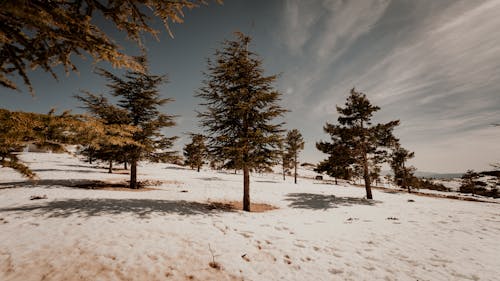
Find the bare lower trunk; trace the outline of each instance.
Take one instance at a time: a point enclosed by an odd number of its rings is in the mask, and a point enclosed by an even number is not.
[[[133,159],[130,164],[131,164],[130,177],[130,188],[132,189],[136,189],[138,188],[137,181],[137,160]]]
[[[127,162],[126,160],[124,163],[124,169],[127,170],[128,169]]]
[[[337,178],[335,176],[335,185],[338,185]]]
[[[295,155],[294,164],[294,183],[297,184],[297,155]]]
[[[112,159],[111,161],[110,159],[109,164],[108,173],[112,173],[113,165]]]
[[[197,172],[200,172],[200,166],[197,166]]]
[[[373,199],[372,192],[371,193],[370,178],[368,164],[368,162],[365,154],[363,164],[364,175],[363,176],[365,183],[366,195],[367,199]]]
[[[285,171],[285,167],[283,164],[282,169],[282,173],[284,182],[286,179]]]
[[[246,211],[250,212],[250,185],[249,172],[249,168],[245,165],[243,168],[244,185],[243,200],[243,210]]]

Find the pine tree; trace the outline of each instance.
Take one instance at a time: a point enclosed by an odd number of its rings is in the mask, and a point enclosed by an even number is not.
[[[479,178],[481,176],[473,170],[467,170],[467,172],[466,173],[462,175],[462,182],[460,187],[460,191],[466,193],[472,193],[472,195],[475,195],[475,186],[476,188],[475,180]]]
[[[105,126],[104,134],[93,137],[90,142],[86,142],[82,143],[87,147],[83,150],[83,154],[88,156],[90,164],[93,158],[110,163],[109,166],[108,172],[112,173],[113,162],[126,163],[127,159],[127,153],[125,146],[129,145],[131,141],[115,142],[111,142],[109,137],[116,137],[118,133],[114,130],[114,126],[124,126],[130,123],[127,116],[128,112],[127,111],[109,103],[107,98],[101,95],[97,95],[84,91],[84,95],[76,96],[76,98],[84,103],[83,108],[87,109],[91,114],[100,120]]]
[[[192,169],[196,168],[198,172],[204,163],[207,154],[207,150],[204,139],[204,136],[199,134],[191,134],[191,142],[185,145],[183,154],[185,158],[184,164],[189,165]]]
[[[288,173],[290,168],[291,168],[291,160],[287,151],[285,147],[285,141],[286,135],[284,138],[280,140],[279,149],[279,156],[280,156],[278,160],[281,165],[282,171],[283,180],[285,181],[286,179],[286,173]]]
[[[304,142],[303,138],[301,134],[297,129],[293,129],[287,133],[286,140],[286,150],[289,158],[291,162],[291,165],[294,169],[294,183],[297,184],[297,176],[298,156],[299,152],[304,149]]]
[[[233,41],[225,41],[222,50],[216,50],[214,60],[208,60],[208,71],[205,75],[204,85],[199,91],[197,96],[205,100],[201,105],[206,107],[206,111],[199,113],[200,123],[207,133],[208,137],[208,145],[210,153],[223,161],[225,165],[230,164],[239,169],[243,169],[243,207],[244,211],[250,211],[250,171],[272,166],[279,155],[278,147],[280,141],[281,123],[273,123],[274,119],[284,114],[286,110],[279,106],[280,94],[272,87],[272,83],[277,79],[276,75],[265,76],[261,61],[256,54],[248,50],[251,38],[241,33],[236,33],[237,39]]]
[[[397,141],[392,132],[395,127],[399,124],[399,120],[393,121],[383,124],[372,125],[371,120],[374,113],[380,109],[379,107],[371,104],[364,93],[358,92],[353,88],[350,93],[344,107],[337,106],[337,111],[339,114],[338,121],[339,125],[335,125],[326,123],[325,132],[329,133],[332,139],[332,143],[326,144],[320,144],[318,148],[329,148],[324,151],[331,151],[332,148],[338,147],[347,152],[348,160],[344,162],[346,170],[348,166],[355,171],[357,170],[361,172],[365,183],[366,195],[367,199],[373,199],[371,188],[371,182],[373,178],[373,168],[370,172],[370,166],[377,167],[380,163],[385,162],[388,156],[387,149]],[[323,163],[329,163],[326,159]]]
[[[134,189],[140,187],[137,183],[137,165],[140,160],[147,160],[155,162],[162,162],[171,161],[177,157],[175,152],[169,151],[177,137],[165,137],[161,132],[162,128],[170,127],[176,125],[173,120],[176,116],[160,113],[159,107],[172,101],[172,99],[161,99],[159,93],[158,86],[165,82],[167,77],[149,74],[147,64],[144,58],[137,59],[143,64],[144,72],[134,71],[127,71],[123,78],[118,77],[110,72],[103,69],[98,69],[98,73],[109,81],[107,85],[110,89],[113,96],[118,97],[117,107],[124,112],[125,123],[136,128],[132,135],[132,139],[136,144],[128,144],[124,146],[125,152],[130,163],[130,188]]]
[[[407,166],[406,163],[408,160],[414,157],[414,152],[410,152],[410,151],[402,147],[397,143],[392,151],[390,161],[390,165],[393,171],[394,175],[394,180],[396,184],[402,188],[407,188],[408,192],[411,192],[411,188],[410,184],[412,180],[415,168],[411,166]]]
[[[72,59],[72,55],[87,57],[85,53],[89,54],[95,61],[108,61],[115,67],[124,67],[134,70],[142,71],[142,65],[123,52],[121,48],[109,34],[119,34],[115,32],[104,32],[95,22],[96,15],[101,17],[99,22],[105,21],[107,25],[123,32],[143,50],[143,45],[141,38],[145,32],[157,37],[158,31],[152,27],[152,22],[157,18],[161,20],[168,31],[170,22],[179,23],[183,22],[183,10],[193,8],[205,3],[205,0],[125,0],[103,1],[86,0],[78,1],[18,1],[6,0],[0,2],[0,17],[2,21],[0,28],[0,85],[13,89],[17,89],[17,85],[8,76],[19,75],[33,93],[32,85],[28,76],[27,71],[38,67],[58,78],[53,70],[58,65],[62,65],[67,73],[78,70]]]
[[[332,143],[323,141],[316,143],[316,148],[320,151],[326,154],[329,154],[328,158],[320,162],[314,170],[320,173],[326,172],[330,176],[335,178],[335,184],[338,184],[337,179],[349,180],[355,175],[352,166],[355,162],[353,157],[350,154],[351,152],[347,144],[343,143],[343,139],[340,135],[341,133],[345,133],[345,131],[338,128],[334,125],[328,123],[324,126],[323,130],[331,136]]]

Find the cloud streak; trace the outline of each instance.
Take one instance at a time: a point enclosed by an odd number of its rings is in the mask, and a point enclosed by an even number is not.
[[[442,155],[453,155],[453,165],[446,159],[431,167],[437,171],[463,170],[470,166],[487,167],[487,163],[500,160],[500,148],[486,153],[486,149],[494,149],[500,141],[500,130],[487,125],[500,122],[500,59],[500,1],[441,1],[437,4],[425,1],[413,2],[411,8],[405,7],[410,4],[399,1],[391,3],[384,1],[321,1],[310,4],[311,10],[306,9],[303,13],[319,15],[317,19],[308,19],[309,24],[302,26],[296,38],[297,43],[290,45],[289,53],[309,58],[300,67],[289,73],[284,82],[293,89],[288,97],[291,108],[296,110],[296,114],[316,124],[336,120],[335,105],[343,103],[350,87],[355,86],[366,92],[374,103],[382,107],[379,115],[380,120],[402,119],[402,126],[397,132],[410,148],[414,149],[424,168],[426,159],[434,163],[436,150],[429,147],[440,147]],[[470,153],[462,152],[466,149],[480,149],[477,154],[485,156],[472,159]],[[294,25],[288,25],[285,34],[290,37],[294,32]],[[311,141],[320,134],[320,127],[317,131],[310,130]],[[294,16],[289,14],[282,18],[288,22]],[[322,7],[323,13],[313,10]],[[483,148],[473,148],[480,143]]]

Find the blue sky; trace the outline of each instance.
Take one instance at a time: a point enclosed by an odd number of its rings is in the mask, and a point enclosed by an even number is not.
[[[297,128],[302,132],[306,141],[305,149],[301,156],[302,160],[314,163],[326,157],[315,149],[314,142],[329,139],[322,129],[326,121],[335,122],[338,116],[334,107],[344,103],[350,88],[355,87],[368,95],[369,99],[382,108],[376,115],[376,120],[382,122],[400,119],[402,124],[395,132],[405,147],[415,152],[416,156],[412,162],[420,171],[449,172],[461,172],[467,169],[485,170],[489,168],[489,163],[500,161],[500,128],[489,125],[500,121],[500,1],[409,1],[364,0],[342,1],[330,0],[248,1],[228,0],[222,5],[213,4],[186,12],[185,23],[170,26],[175,37],[171,39],[163,29],[159,42],[145,35],[152,73],[168,75],[170,82],[162,87],[162,94],[177,101],[164,107],[166,113],[179,115],[177,127],[166,129],[165,134],[182,136],[175,146],[180,150],[187,138],[183,132],[199,131],[195,111],[201,101],[192,96],[201,85],[202,73],[206,68],[206,61],[224,39],[232,39],[233,31],[243,31],[254,38],[251,47],[263,60],[267,74],[281,73],[276,88],[283,93],[282,105],[292,110],[286,116],[287,128]],[[53,107],[81,112],[78,102],[72,97],[82,89],[97,93],[106,93],[105,82],[91,70],[96,66],[91,61],[75,58],[81,73],[61,74],[58,81],[53,80],[49,74],[36,70],[30,73],[35,89],[35,97],[31,96],[25,86],[20,93],[1,87],[2,107],[17,110],[46,112]],[[133,53],[137,50],[128,42],[120,40],[126,50]],[[102,62],[97,66],[110,67]]]

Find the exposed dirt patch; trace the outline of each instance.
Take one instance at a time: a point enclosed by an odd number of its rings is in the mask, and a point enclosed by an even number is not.
[[[209,202],[209,207],[207,207],[211,210],[218,210],[231,211],[242,210],[243,206],[242,202],[238,201],[223,201],[221,202]],[[251,212],[264,212],[278,209],[278,208],[272,205],[263,203],[251,203],[250,206]]]

